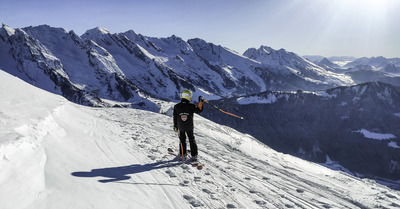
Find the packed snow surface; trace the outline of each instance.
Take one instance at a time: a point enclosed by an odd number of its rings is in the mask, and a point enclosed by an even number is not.
[[[172,155],[167,154],[167,148],[178,148],[178,140],[171,126],[172,120],[170,116],[146,111],[131,109],[91,108],[71,103],[61,97],[36,88],[0,70],[0,203],[2,209],[35,208],[174,208],[331,208],[391,208],[400,207],[400,193],[369,180],[362,179],[287,155],[279,153],[260,143],[250,136],[214,123],[199,116],[195,116],[195,134],[200,153],[200,159],[205,165],[204,170],[198,170],[194,167],[184,165]]]

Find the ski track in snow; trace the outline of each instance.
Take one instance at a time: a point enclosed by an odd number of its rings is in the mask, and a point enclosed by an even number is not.
[[[172,129],[172,118],[165,115],[133,109],[91,108],[73,104],[60,97],[35,89],[28,95],[23,91],[15,91],[10,83],[6,83],[1,74],[0,79],[0,97],[4,99],[0,103],[0,119],[7,129],[0,132],[1,137],[16,137],[0,141],[0,201],[2,209],[14,208],[376,208],[393,208],[400,207],[400,192],[389,189],[370,180],[361,179],[308,162],[291,156],[276,152],[246,134],[240,133],[228,127],[221,126],[196,115],[195,120],[195,134],[199,149],[200,160],[206,165],[201,171],[167,153],[167,148],[178,149],[178,138]],[[18,83],[19,87],[34,88],[22,83]],[[35,99],[28,104],[24,104],[32,95]]]

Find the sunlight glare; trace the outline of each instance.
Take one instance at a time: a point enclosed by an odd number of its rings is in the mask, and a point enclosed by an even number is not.
[[[360,13],[359,15],[375,16],[375,17],[379,18],[385,15],[385,14],[387,10],[388,0],[358,0],[354,1],[358,4],[353,6],[357,7],[359,8],[355,8],[358,13]]]

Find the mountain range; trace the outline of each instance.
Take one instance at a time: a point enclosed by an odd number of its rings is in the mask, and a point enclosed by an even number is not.
[[[386,58],[381,56],[379,57],[369,57],[371,58],[364,57],[360,58],[348,57],[330,57],[328,58],[320,56],[302,56],[305,58],[326,69],[330,71],[347,75],[351,77],[355,83],[361,83],[374,81],[378,81],[398,86],[400,85],[400,58]]]
[[[106,29],[98,27],[87,31],[80,36],[73,31],[46,25],[13,29],[4,23],[0,31],[0,69],[44,90],[61,95],[73,102],[89,106],[102,107],[128,107],[159,112],[162,108],[161,101],[177,102],[183,89],[193,90],[195,101],[198,95],[204,95],[206,99],[229,111],[244,116],[245,122],[216,113],[211,106],[206,106],[205,117],[252,135],[274,149],[320,163],[335,161],[351,173],[363,176],[385,178],[396,180],[400,179],[399,156],[400,135],[399,131],[399,87],[400,82],[398,58],[387,59],[382,57],[353,59],[345,65],[336,64],[328,58],[315,63],[296,54],[282,49],[276,50],[266,46],[250,48],[241,54],[227,48],[196,38],[185,41],[177,36],[159,38],[144,36],[131,30],[123,33],[111,33]],[[390,141],[373,139],[365,137],[364,133],[371,135],[378,134],[391,134]],[[367,162],[361,162],[366,158],[372,158]],[[347,58],[342,58],[340,62],[344,63]],[[378,150],[372,148],[379,145]],[[360,147],[367,148],[365,152]],[[354,153],[354,158],[349,156]]]
[[[183,89],[190,89],[197,95],[204,94],[216,99],[224,97],[243,95],[262,92],[268,90],[295,90],[300,89],[313,90],[345,85],[355,84],[349,76],[333,73],[295,54],[282,49],[278,50],[262,46],[258,49],[249,49],[242,55],[224,47],[215,45],[200,39],[192,39],[187,42],[176,36],[165,38],[155,38],[143,36],[132,31],[114,34],[102,28],[94,28],[79,36],[73,32],[60,28],[54,28],[46,25],[14,29],[4,24],[0,31],[1,49],[1,69],[19,77],[32,84],[52,92],[60,94],[77,103],[95,106],[101,104],[96,97],[115,101],[128,102],[137,107],[141,106],[147,109],[155,109],[148,97],[175,101],[179,99],[179,92]],[[94,96],[93,91],[99,94]]]

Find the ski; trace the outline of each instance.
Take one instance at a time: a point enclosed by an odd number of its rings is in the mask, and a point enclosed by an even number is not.
[[[200,161],[195,161],[197,162],[193,162],[190,164],[194,167],[198,167],[196,168],[200,170],[204,168],[204,164],[199,162]]]
[[[168,153],[169,154],[177,156],[177,154],[170,148],[167,149]]]

